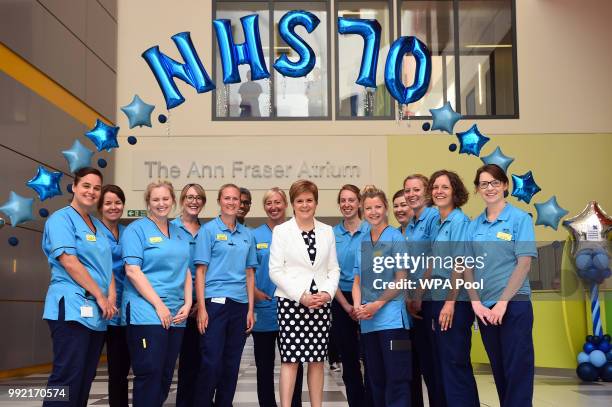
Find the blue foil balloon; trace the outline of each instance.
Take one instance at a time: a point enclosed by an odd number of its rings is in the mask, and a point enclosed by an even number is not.
[[[452,134],[455,125],[462,117],[462,115],[454,111],[450,103],[451,102],[446,102],[441,108],[433,109],[429,110],[432,115],[433,122],[432,125],[431,130],[440,130]]]
[[[475,123],[470,129],[465,132],[456,133],[460,143],[460,148],[459,153],[472,155],[479,156],[480,152],[482,148],[490,139],[482,134]]]
[[[9,218],[11,222],[11,226],[14,227],[21,223],[28,221],[33,219],[33,205],[34,199],[21,196],[13,191],[11,191],[9,195],[9,200],[0,205],[0,211],[6,214]]]
[[[535,182],[531,171],[529,171],[525,174],[520,176],[512,174],[513,186],[513,190],[511,195],[516,197],[520,201],[522,201],[529,204],[533,196],[541,190],[541,189]]]
[[[207,73],[193,45],[189,32],[181,32],[171,37],[184,61],[184,63],[180,63],[160,52],[159,47],[155,46],[146,50],[142,55],[152,71],[159,85],[165,99],[167,109],[171,109],[181,104],[185,101],[174,82],[173,78],[180,79],[196,89],[197,93],[205,93],[215,88],[214,84]]]
[[[86,133],[85,132],[85,136],[91,140],[95,145],[98,151],[101,151],[105,149],[109,151],[113,148],[117,148],[119,147],[117,139],[117,135],[120,127],[108,126],[103,122],[98,119],[96,121],[95,127]]]
[[[35,177],[30,180],[26,183],[27,186],[35,190],[41,201],[51,198],[58,195],[62,195],[60,183],[63,174],[60,172],[51,172],[47,170],[42,166],[39,166]]]
[[[235,44],[233,39],[231,23],[228,19],[217,19],[212,22],[216,33],[223,73],[223,84],[239,83],[241,80],[238,66],[242,64],[248,64],[251,69],[251,79],[252,81],[268,78],[270,75],[267,69],[264,56],[259,29],[258,18],[257,14],[245,16],[240,19],[242,24],[245,41],[243,44]]]
[[[548,226],[556,230],[560,221],[564,216],[568,214],[568,211],[560,207],[557,202],[556,198],[557,197],[553,195],[549,200],[543,203],[536,203],[535,205],[537,213],[537,219],[535,224]]]
[[[281,54],[274,64],[274,69],[286,77],[301,77],[305,76],[314,68],[316,61],[316,56],[313,50],[308,43],[295,33],[295,27],[299,25],[304,27],[309,34],[317,27],[320,22],[319,18],[311,12],[300,10],[295,10],[287,13],[280,20],[278,26],[279,33],[282,39],[298,54],[299,58],[296,62],[290,61],[286,53]]]
[[[402,104],[407,104],[415,102],[421,99],[428,90],[431,76],[432,65],[431,62],[431,53],[424,43],[414,36],[403,36],[396,40],[391,46],[386,60],[385,71],[385,83],[388,90],[395,99]],[[410,52],[416,60],[416,69],[414,82],[411,86],[405,87],[402,82],[402,74],[403,56]]]
[[[338,17],[337,21],[339,34],[356,34],[361,36],[364,41],[364,45],[359,75],[356,83],[365,87],[376,88],[376,75],[381,36],[381,27],[377,20],[373,19],[362,19]]]
[[[82,168],[91,166],[91,160],[94,154],[94,152],[86,148],[79,140],[75,140],[71,148],[67,150],[62,151],[62,155],[64,156],[68,163],[70,172],[73,173]]]
[[[145,103],[138,95],[134,95],[133,99],[131,103],[120,108],[125,113],[128,118],[129,124],[130,129],[136,126],[142,127],[143,126],[152,127],[151,122],[151,115],[155,107],[156,106]]]
[[[494,150],[494,152],[488,155],[480,158],[484,164],[494,164],[500,167],[505,172],[507,172],[508,167],[514,160],[514,158],[507,156],[505,156],[499,146]]]

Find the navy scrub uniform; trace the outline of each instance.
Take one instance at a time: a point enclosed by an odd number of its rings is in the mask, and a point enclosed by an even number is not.
[[[335,298],[332,303],[332,335],[337,339],[342,366],[342,378],[346,389],[348,405],[352,407],[357,407],[371,404],[371,400],[366,399],[366,391],[362,374],[360,357],[361,353],[359,337],[359,323],[350,317]],[[339,288],[349,304],[353,305],[352,290],[354,275],[355,255],[360,249],[363,236],[369,232],[369,224],[364,221],[352,235],[344,226],[342,221],[333,228],[336,244],[336,251],[340,269]]]
[[[196,243],[196,249],[194,261],[196,265],[208,265],[205,277],[205,303],[208,316],[208,326],[204,334],[200,336],[200,369],[197,380],[197,390],[195,398],[195,406],[212,406],[221,407],[231,406],[237,383],[242,352],[246,341],[246,322],[248,310],[248,298],[246,282],[246,269],[257,267],[257,262],[254,239],[250,230],[238,222],[233,232],[222,222],[220,217],[216,217],[201,228]]]
[[[188,317],[185,330],[179,357],[178,377],[176,403],[176,407],[189,407],[193,405],[193,401],[196,389],[196,382],[199,369],[200,356],[199,349],[199,334],[197,326],[197,319],[195,315]],[[189,244],[189,268],[192,275],[192,282],[194,288],[195,286],[195,264],[193,263],[195,252],[195,247],[196,241],[199,231],[194,235],[185,227],[180,216],[170,222],[178,227],[178,231]],[[193,304],[196,304],[195,290],[192,290],[193,296]]]
[[[422,301],[421,312],[419,313],[422,319],[412,318],[410,331],[412,343],[413,359],[413,376],[412,395],[413,407],[422,405],[422,394],[419,399],[416,387],[422,387],[417,370],[422,376],[426,385],[429,404],[432,407],[446,407],[446,402],[442,386],[442,381],[440,375],[436,374],[434,367],[440,365],[437,361],[437,354],[434,349],[434,333],[432,329],[433,314],[431,301]],[[432,230],[434,223],[439,221],[439,213],[436,207],[425,207],[419,217],[413,216],[407,225],[404,233],[408,246],[408,250],[415,255],[428,254],[431,248]],[[423,276],[425,269],[421,268],[413,272],[410,278],[418,283]]]
[[[437,289],[431,290],[433,327],[434,331],[434,350],[437,354],[436,363],[436,372],[442,379],[442,385],[446,399],[451,406],[480,407],[477,387],[473,372],[470,355],[471,347],[472,326],[475,316],[466,291],[461,288],[455,303],[452,327],[442,331],[438,320],[448,292],[443,286]],[[458,208],[454,208],[444,221],[438,219],[434,224],[433,230],[432,255],[438,258],[465,256],[467,230],[470,223],[469,218]],[[451,281],[452,269],[437,266],[441,262],[434,262],[432,280]]]
[[[364,350],[367,369],[368,381],[375,407],[406,407],[411,405],[411,387],[410,383],[412,368],[410,344],[410,318],[405,306],[403,295],[399,294],[397,297],[387,302],[371,319],[360,321],[361,338]],[[398,270],[394,268],[386,268],[381,271],[375,271],[372,266],[374,257],[403,255],[406,250],[405,239],[397,229],[387,225],[376,243],[371,242],[371,233],[364,234],[361,248],[356,257],[354,272],[360,276],[360,286],[362,294],[362,304],[375,301],[383,292],[375,281],[389,282],[393,281]]]
[[[532,405],[534,373],[534,352],[532,335],[533,321],[533,312],[530,296],[529,280],[527,277],[508,305],[501,325],[484,325],[479,321],[482,340],[490,361],[501,407],[528,406]],[[475,281],[483,280],[483,288],[478,292],[483,305],[492,308],[501,296],[517,264],[519,256],[537,257],[534,230],[531,217],[525,212],[507,203],[497,219],[491,222],[487,220],[486,210],[469,225],[468,236],[471,241],[472,255],[481,256],[488,253],[482,269],[475,268]]]
[[[120,312],[109,321],[106,336],[106,345],[108,376],[108,382],[109,404],[112,407],[128,407],[128,376],[131,364],[127,341],[126,326],[121,324],[121,317]],[[104,225],[103,231],[109,242],[112,250],[113,272],[117,297],[116,298],[116,305],[120,310],[121,306],[123,289],[126,277],[120,242],[120,238],[125,228],[124,225],[119,224],[117,237]]]
[[[90,216],[91,222],[96,230],[91,230],[79,213],[70,205],[53,213],[46,222],[42,239],[42,249],[48,260],[51,270],[51,279],[45,302],[43,318],[49,323],[53,344],[53,369],[48,381],[48,386],[69,386],[69,401],[44,401],[43,406],[85,406],[87,402],[103,345],[108,322],[104,320],[95,299],[74,281],[58,259],[63,254],[76,256],[102,291],[103,295],[108,295],[112,272],[112,260],[111,247],[103,231],[104,227],[100,221]]]
[[[255,325],[252,332],[254,347],[254,354],[257,371],[257,393],[260,406],[276,407],[274,373],[275,356],[278,339],[277,306],[277,298],[273,296],[276,286],[269,278],[269,265],[270,247],[272,239],[272,231],[266,223],[252,231],[255,241],[258,267],[257,265],[255,276],[255,284],[258,289],[268,295],[271,299],[255,303]],[[302,364],[299,364],[292,402],[292,406],[301,407],[301,399],[303,376]]]
[[[185,323],[174,324],[168,329],[163,328],[154,307],[140,294],[128,279],[126,279],[122,305],[122,322],[127,323],[127,335],[134,376],[133,407],[150,407],[161,406],[167,397],[170,387],[176,362],[183,337]],[[184,304],[184,284],[188,270],[189,250],[188,242],[181,236],[176,225],[168,223],[168,236],[164,235],[154,222],[148,218],[142,218],[130,224],[123,233],[120,240],[126,265],[138,265],[153,288],[174,317]]]

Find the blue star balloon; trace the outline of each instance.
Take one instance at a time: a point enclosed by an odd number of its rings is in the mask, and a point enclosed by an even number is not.
[[[508,167],[514,160],[514,158],[510,157],[504,155],[500,147],[497,147],[494,152],[485,157],[481,157],[482,162],[485,164],[494,164],[502,168],[504,172],[507,172]]]
[[[131,103],[125,106],[121,107],[121,109],[125,114],[128,118],[129,122],[129,128],[131,129],[136,126],[145,126],[152,127],[151,122],[151,115],[155,107],[154,105],[150,105],[144,102],[138,95],[134,95],[133,99]]]
[[[513,190],[511,195],[517,197],[518,201],[523,201],[529,204],[533,196],[541,190],[541,189],[535,182],[531,171],[528,171],[526,174],[519,176],[512,174],[513,186]]]
[[[60,183],[63,174],[60,172],[51,172],[46,170],[43,166],[39,166],[37,172],[36,176],[27,182],[26,185],[36,191],[41,201],[58,195],[62,195]]]
[[[62,153],[67,161],[69,165],[69,170],[73,173],[82,168],[91,166],[91,160],[94,152],[88,149],[79,141],[75,139],[75,141],[70,149],[62,151]]]
[[[482,134],[480,132],[476,124],[474,124],[470,129],[465,132],[456,133],[460,143],[460,148],[459,152],[460,154],[464,153],[479,156],[480,152],[482,148],[490,139]]]
[[[434,109],[430,109],[432,116],[433,121],[432,125],[431,130],[440,130],[445,131],[452,135],[455,124],[462,118],[461,114],[454,111],[450,103],[451,102],[447,102],[440,108]]]
[[[556,230],[560,221],[564,216],[568,214],[568,211],[559,206],[556,199],[556,196],[553,195],[549,200],[543,203],[535,203],[537,215],[536,225],[543,225],[548,226]]]
[[[101,151],[105,149],[109,151],[113,148],[118,148],[117,136],[119,129],[119,127],[108,126],[97,118],[95,127],[84,135],[91,140],[96,146],[98,151]]]
[[[13,191],[10,191],[9,200],[0,206],[0,211],[4,213],[9,217],[12,227],[14,227],[21,223],[28,221],[33,219],[33,205],[34,199],[21,196]]]

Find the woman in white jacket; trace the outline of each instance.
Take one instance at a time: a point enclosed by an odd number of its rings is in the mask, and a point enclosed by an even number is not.
[[[339,268],[336,255],[335,237],[331,226],[318,222],[314,217],[318,199],[318,190],[315,184],[306,180],[298,180],[291,187],[289,193],[295,217],[274,228],[270,253],[269,272],[271,280],[277,287],[274,295],[278,297],[277,313],[280,335],[281,370],[280,375],[280,389],[281,407],[290,407],[299,362],[308,364],[308,384],[311,406],[322,407],[323,385],[323,371],[331,322],[330,303],[335,294],[339,278]]]

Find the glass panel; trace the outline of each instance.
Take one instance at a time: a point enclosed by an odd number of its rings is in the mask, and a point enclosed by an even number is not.
[[[384,68],[389,46],[390,18],[389,3],[385,1],[338,1],[338,17],[374,19],[378,20],[382,28],[380,50],[378,60],[375,90],[355,84],[359,74],[364,44],[362,38],[357,35],[338,35],[338,85],[339,91],[336,101],[340,117],[385,117],[393,116],[393,101],[385,86],[384,79]]]
[[[404,107],[404,116],[431,116],[429,109],[438,108],[448,101],[456,109],[455,96],[454,36],[453,21],[453,1],[401,1],[401,36],[415,36],[425,43],[432,53],[432,72],[429,90],[421,100]],[[404,74],[404,84],[408,86],[413,83],[416,66],[414,58],[409,55],[404,58],[403,70]]]
[[[323,2],[309,2],[302,7],[320,18],[320,23],[310,35],[303,26],[297,26],[295,32],[307,42],[314,51],[316,58],[316,64],[312,71],[305,77],[294,78],[286,77],[274,70],[276,117],[326,117],[329,111],[328,100],[329,83],[328,78],[328,35],[327,4]],[[278,32],[278,24],[281,18],[289,11],[299,9],[300,3],[278,2],[274,4],[274,61],[283,53],[287,53],[290,61],[297,61],[298,54],[283,41]]]
[[[255,81],[250,81],[250,68],[248,64],[238,65],[241,78],[241,83],[225,85],[222,80],[222,67],[215,34],[211,46],[215,47],[216,59],[216,73],[215,77],[216,91],[216,117],[269,117],[271,112],[270,91],[270,81],[266,79]],[[231,19],[234,43],[239,44],[245,42],[240,17],[251,14],[259,14],[259,26],[261,41],[268,70],[272,70],[269,58],[269,15],[267,2],[217,2],[216,19]]]
[[[513,57],[512,0],[480,1],[459,1],[459,41],[461,76],[460,80],[462,113],[469,115],[515,115],[514,90],[515,75]]]

